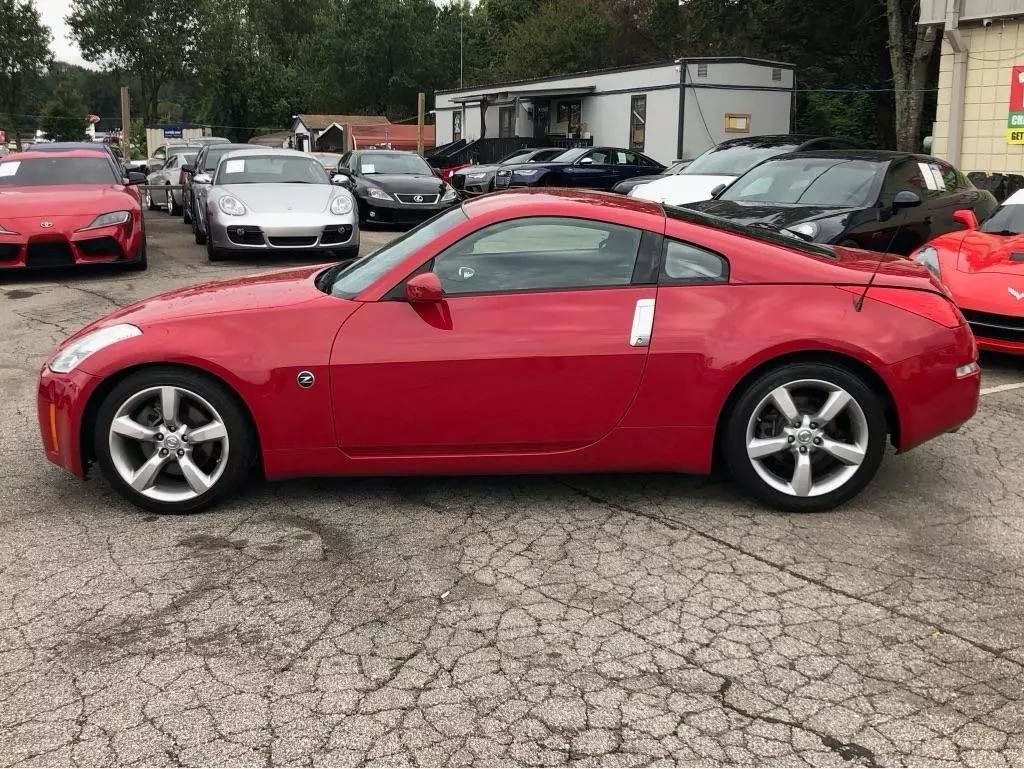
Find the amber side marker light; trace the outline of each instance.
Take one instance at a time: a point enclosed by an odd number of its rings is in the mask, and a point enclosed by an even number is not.
[[[59,447],[57,425],[57,411],[55,403],[49,403],[49,417],[50,435],[53,452],[59,452]]]

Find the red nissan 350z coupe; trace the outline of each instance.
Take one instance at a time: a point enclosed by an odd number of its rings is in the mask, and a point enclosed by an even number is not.
[[[117,491],[141,507],[158,512],[198,511],[235,490],[255,468],[271,479],[312,475],[457,474],[623,471],[709,472],[717,455],[754,497],[784,510],[809,511],[833,508],[863,489],[879,468],[888,434],[901,452],[961,425],[975,413],[980,388],[975,342],[962,317],[923,267],[903,258],[811,244],[780,234],[612,194],[552,190],[485,195],[446,212],[354,263],[270,273],[170,292],[110,314],[64,342],[42,368],[37,409],[47,458],[80,476],[94,460]]]
[[[0,271],[9,268],[64,267],[88,264],[115,263],[134,270],[147,269],[145,235],[139,194],[131,185],[146,180],[142,174],[132,174],[128,180],[120,176],[106,151],[85,149],[55,152],[23,152],[0,157]]]

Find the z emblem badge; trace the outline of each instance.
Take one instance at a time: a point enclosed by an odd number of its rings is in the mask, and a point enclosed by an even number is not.
[[[1016,291],[1013,287],[1008,287],[1008,293],[1014,298],[1018,301],[1024,298],[1024,292]]]
[[[53,227],[53,223],[47,220],[44,220],[40,221],[39,226],[44,229],[48,229]]]
[[[312,372],[306,371],[300,371],[297,376],[297,383],[301,388],[306,389],[312,387],[315,381],[315,378]]]

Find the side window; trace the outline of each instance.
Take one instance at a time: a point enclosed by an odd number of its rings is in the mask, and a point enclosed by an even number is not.
[[[540,291],[576,288],[626,286],[631,284],[642,234],[639,230],[614,224],[569,218],[537,217],[502,222],[483,229],[454,244],[434,259],[434,269],[446,294],[502,293],[513,291]]]
[[[168,161],[165,166],[165,169],[169,170],[177,167],[177,163],[180,156],[174,154]]]
[[[644,155],[638,153],[637,158],[638,164],[644,167],[655,168],[660,167],[660,164]]]
[[[353,152],[350,151],[343,154],[338,163],[338,167],[349,167],[349,161]]]
[[[887,173],[882,192],[882,202],[887,205],[891,204],[896,193],[904,190],[916,193],[924,200],[933,194],[919,164],[912,160],[905,160],[897,165],[890,167]]]
[[[162,160],[166,158],[166,147],[159,147],[154,153],[154,158]]]
[[[954,192],[966,189],[962,176],[954,167],[947,163],[939,161],[936,164],[943,179],[944,185],[947,192]]]
[[[637,155],[631,151],[623,151],[619,150],[614,152],[614,163],[618,165],[638,165]]]
[[[726,283],[729,278],[729,266],[727,261],[718,254],[690,244],[666,239],[661,280],[661,284]]]
[[[585,156],[591,160],[593,164],[607,164],[611,162],[609,158],[609,153],[604,150],[594,150]]]

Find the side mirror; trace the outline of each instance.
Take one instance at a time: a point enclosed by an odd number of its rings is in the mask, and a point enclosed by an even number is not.
[[[212,178],[210,174],[206,173],[197,173],[193,178],[193,184],[207,185],[212,184]]]
[[[724,183],[721,183],[713,188],[710,193],[711,197],[715,199],[726,189],[728,185]]]
[[[589,157],[583,157],[578,162],[579,165],[590,165],[594,163],[593,158]]]
[[[351,186],[351,176],[343,173],[336,173],[331,178],[331,183],[334,185],[346,187]]]
[[[407,281],[405,287],[406,298],[410,303],[419,304],[438,303],[443,301],[444,293],[441,283],[437,275],[432,272],[426,272],[414,276]]]
[[[980,226],[976,215],[972,209],[962,209],[953,212],[952,217],[953,221],[960,223],[968,230],[977,230]]]
[[[195,173],[196,169],[195,167],[189,164],[184,164],[180,167],[183,172],[192,174]]]
[[[894,211],[897,210],[911,208],[921,205],[922,201],[919,195],[913,192],[907,190],[903,190],[896,193],[894,197],[892,207]]]
[[[129,171],[126,176],[128,186],[129,185],[145,184],[147,180],[146,174],[133,171]]]
[[[165,164],[162,160],[153,159],[149,161],[148,166],[150,173],[156,172],[162,170]]]

